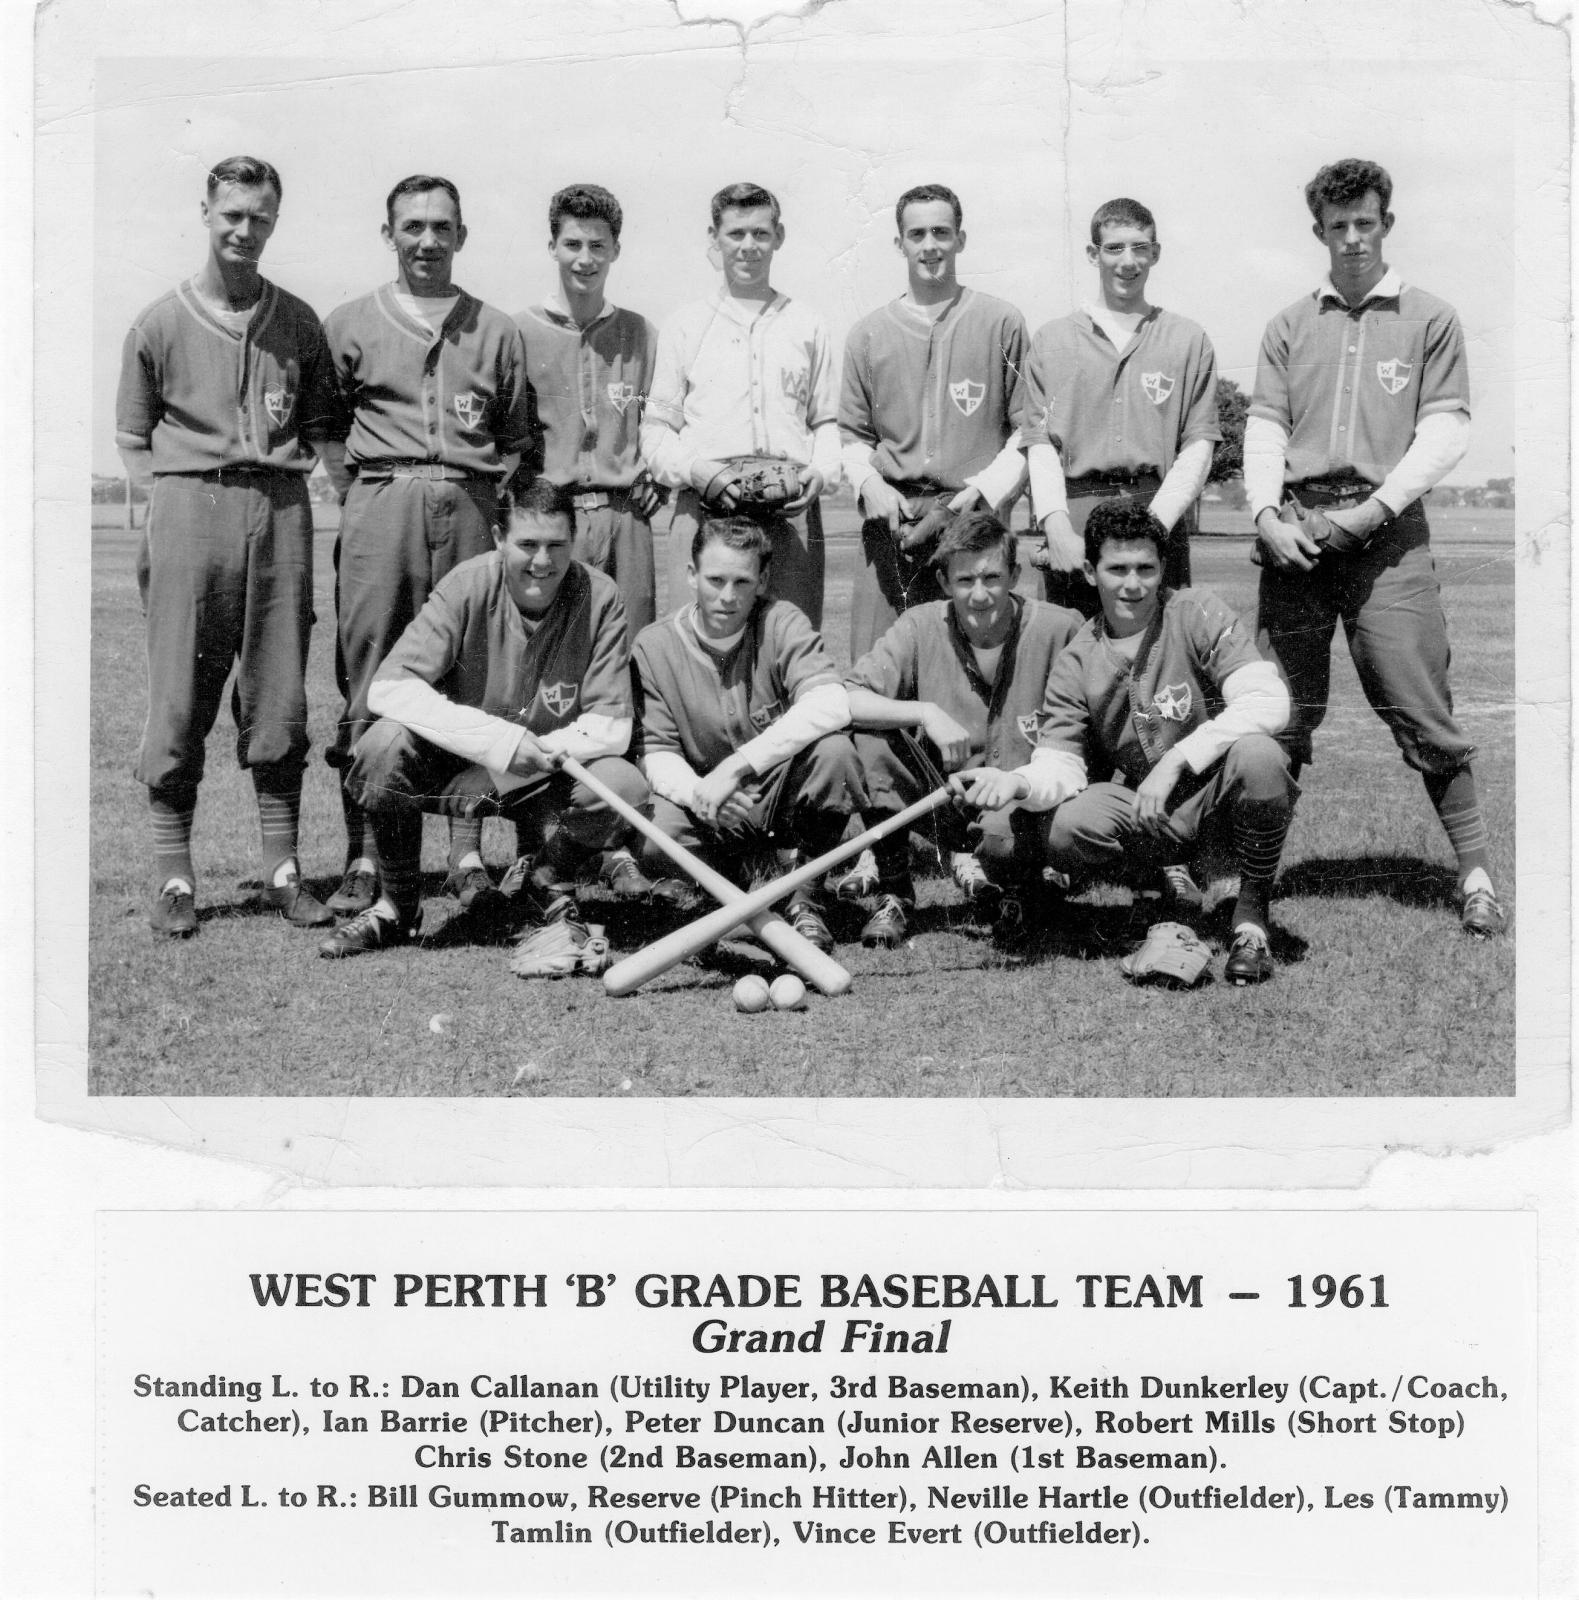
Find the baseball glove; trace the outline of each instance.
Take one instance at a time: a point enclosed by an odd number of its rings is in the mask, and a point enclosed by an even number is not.
[[[901,525],[898,542],[900,550],[914,560],[924,560],[955,514],[950,510],[951,494],[911,498],[912,518]]]
[[[1157,983],[1170,987],[1190,988],[1199,982],[1210,960],[1210,950],[1191,929],[1180,923],[1166,922],[1153,925],[1140,948],[1120,961],[1120,969],[1127,978],[1136,983]]]
[[[724,469],[710,481],[702,496],[704,502],[713,503],[726,486],[734,490],[736,510],[747,514],[772,512],[801,493],[801,469],[796,463],[776,457],[750,456],[733,458],[724,464]]]
[[[589,926],[575,918],[560,918],[522,934],[510,963],[511,972],[525,978],[541,977],[556,978],[582,973],[594,976],[608,969],[613,960],[608,941],[599,925]]]

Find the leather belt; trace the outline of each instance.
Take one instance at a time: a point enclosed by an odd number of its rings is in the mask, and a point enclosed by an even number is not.
[[[574,508],[581,510],[592,510],[610,506],[620,508],[629,500],[630,492],[629,488],[597,488],[577,486],[570,486],[569,491]]]
[[[292,473],[290,469],[259,463],[245,463],[220,467],[203,471],[161,474],[161,476],[178,476],[204,482],[236,482],[279,475],[306,476],[301,473]]]
[[[1363,503],[1374,495],[1376,487],[1366,482],[1334,484],[1308,480],[1304,483],[1288,486],[1284,497],[1296,499],[1301,505],[1312,508],[1346,508]]]
[[[1157,473],[1134,474],[1094,473],[1078,478],[1066,480],[1066,494],[1081,497],[1112,497],[1133,492],[1153,492],[1160,486],[1161,478]]]
[[[467,471],[444,463],[412,460],[375,461],[358,467],[357,476],[359,480],[369,482],[382,482],[399,477],[412,477],[443,481],[494,481],[489,475]]]

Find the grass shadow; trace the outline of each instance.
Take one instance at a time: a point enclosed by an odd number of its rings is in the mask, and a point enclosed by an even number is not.
[[[1459,899],[1457,877],[1454,868],[1402,854],[1305,858],[1283,872],[1277,892],[1283,897],[1346,898],[1358,899],[1385,898],[1402,905],[1425,909],[1456,909]]]

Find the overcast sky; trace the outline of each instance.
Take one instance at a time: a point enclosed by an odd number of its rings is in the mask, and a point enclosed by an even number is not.
[[[966,204],[965,280],[1020,307],[1033,328],[1073,307],[1095,283],[1083,252],[1090,211],[1113,195],[1134,195],[1157,213],[1163,249],[1151,298],[1205,325],[1225,373],[1248,389],[1265,320],[1318,281],[1327,261],[1303,207],[1302,184],[1327,160],[1362,154],[1388,166],[1397,184],[1389,257],[1404,277],[1455,304],[1469,334],[1475,439],[1456,481],[1513,471],[1513,182],[1521,48],[1529,31],[1513,11],[1463,0],[1353,5],[1031,5],[836,0],[804,20],[769,23],[742,45],[732,26],[679,26],[667,0],[625,0],[624,4],[411,7],[218,0],[202,9],[200,35],[168,7],[134,6],[104,20],[95,88],[92,464],[113,473],[113,394],[122,337],[136,311],[202,263],[206,242],[197,213],[207,167],[230,153],[260,154],[282,169],[285,199],[264,272],[324,313],[393,274],[378,231],[387,188],[410,171],[439,172],[460,184],[470,236],[456,275],[469,290],[512,313],[544,295],[553,281],[545,246],[547,197],[572,180],[606,183],[626,207],[624,252],[611,281],[613,297],[659,321],[716,281],[705,257],[708,195],[726,182],[750,177],[781,195],[788,233],[774,283],[819,309],[838,340],[855,318],[904,288],[893,244],[892,199],[913,182],[948,182]]]

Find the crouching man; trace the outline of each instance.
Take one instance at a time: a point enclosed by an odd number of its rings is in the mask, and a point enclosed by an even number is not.
[[[1051,664],[1085,622],[1072,610],[1015,594],[1019,570],[1016,537],[992,511],[976,510],[956,516],[938,543],[933,563],[944,597],[906,610],[852,669],[846,680],[852,721],[860,731],[856,739],[870,800],[863,820],[870,826],[918,801],[934,784],[929,765],[947,772],[987,765],[1000,769],[1030,761]],[[1013,834],[1008,810],[983,810],[968,830],[959,812],[934,813],[956,882],[977,907],[997,914],[999,938],[1012,943],[1023,915],[1018,891],[1041,866],[1040,850],[1027,833]],[[877,904],[861,935],[868,946],[895,947],[905,939],[914,902],[907,833],[890,834],[875,847]]]
[[[327,959],[356,955],[407,941],[418,930],[421,817],[427,811],[462,817],[500,815],[516,823],[522,857],[507,876],[519,911],[533,924],[511,965],[520,972],[598,970],[593,960],[543,965],[532,959],[535,945],[579,958],[590,938],[572,893],[579,869],[626,833],[626,825],[598,797],[553,767],[555,755],[573,756],[634,806],[646,804],[647,786],[624,755],[634,725],[623,606],[613,580],[571,559],[574,509],[566,488],[541,478],[512,492],[493,530],[495,551],[462,564],[443,579],[379,668],[369,689],[368,704],[377,719],[355,744],[347,782],[370,818],[379,855],[382,894],[371,908],[338,927],[318,948]],[[471,906],[469,919],[501,911],[499,890],[488,907]]]
[[[728,873],[750,855],[773,850],[779,872],[834,848],[865,799],[856,751],[843,729],[849,722],[848,698],[837,668],[806,614],[789,601],[766,599],[772,535],[749,519],[729,517],[704,520],[694,532],[687,576],[694,603],[640,632],[633,649],[643,765],[653,793],[653,821],[669,836]],[[826,952],[834,946],[817,895],[810,885],[791,898],[784,915],[797,932]],[[649,841],[642,862],[648,873],[673,870]],[[654,893],[676,904],[685,904],[684,888],[668,878]]]
[[[1238,985],[1263,981],[1274,973],[1268,935],[1270,894],[1298,790],[1275,736],[1289,721],[1290,701],[1274,667],[1259,656],[1242,624],[1217,596],[1204,589],[1164,590],[1161,580],[1167,533],[1140,501],[1120,497],[1093,507],[1084,532],[1085,570],[1101,601],[1101,613],[1054,661],[1047,684],[1038,743],[1029,763],[1015,770],[962,772],[950,781],[969,803],[988,809],[1019,806],[1017,825],[1038,832],[1047,864],[1073,878],[1142,876],[1187,859],[1205,825],[1227,826],[1241,877],[1225,978]],[[1089,782],[1092,772],[1115,775],[1113,781]]]

